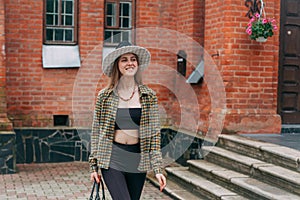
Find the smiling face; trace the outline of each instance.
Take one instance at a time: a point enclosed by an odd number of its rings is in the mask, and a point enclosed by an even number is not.
[[[137,73],[138,69],[138,59],[136,55],[131,53],[126,53],[128,54],[124,54],[119,58],[118,62],[118,66],[119,70],[123,76],[133,76]]]

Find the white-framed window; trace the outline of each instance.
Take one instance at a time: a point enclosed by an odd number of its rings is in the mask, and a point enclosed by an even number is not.
[[[77,44],[78,39],[77,38],[77,16],[78,12],[77,9],[78,0],[44,0],[44,44]]]
[[[107,0],[105,3],[105,20],[104,35],[105,45],[115,45],[122,41],[126,40],[132,42],[133,35],[132,30],[134,26],[134,2],[130,0]]]

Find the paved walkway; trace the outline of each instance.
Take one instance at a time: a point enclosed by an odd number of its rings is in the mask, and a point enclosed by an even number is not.
[[[84,162],[69,162],[67,163],[54,163],[32,164],[19,164],[17,167],[19,172],[15,174],[5,175],[0,175],[0,200],[13,199],[28,200],[32,200],[36,199],[40,200],[49,199],[54,199],[69,200],[78,199],[87,200],[89,196],[92,185],[89,179],[88,163]],[[141,200],[169,200],[172,198],[161,192],[157,188],[147,181],[146,181]],[[106,189],[106,195],[107,199],[112,199]]]
[[[276,144],[298,150],[300,151],[300,133],[283,133],[281,134],[245,134],[245,136],[250,137],[255,139],[260,140],[267,142]]]
[[[66,163],[54,163],[32,164],[18,164],[17,167],[19,172],[15,174],[5,175],[0,175],[0,200],[11,200],[15,199],[26,200],[35,200],[54,199],[69,200],[78,199],[87,200],[92,186],[92,184],[89,179],[88,164],[87,162],[68,162]],[[257,139],[281,145],[300,150],[300,133],[295,134],[255,134],[244,135]],[[150,182],[146,181],[141,200],[170,200],[173,199],[161,192],[154,186]],[[107,199],[111,199],[111,197],[106,189],[106,195]]]

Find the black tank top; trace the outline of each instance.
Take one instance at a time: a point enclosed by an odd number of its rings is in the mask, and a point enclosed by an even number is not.
[[[139,129],[141,116],[141,108],[118,108],[117,110],[115,126],[115,130],[135,130]]]

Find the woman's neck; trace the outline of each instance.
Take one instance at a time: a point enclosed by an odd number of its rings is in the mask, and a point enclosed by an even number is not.
[[[133,89],[131,88],[135,87],[136,83],[134,77],[130,77],[122,76],[119,81],[118,84],[118,86],[117,86],[119,90],[124,90]]]

